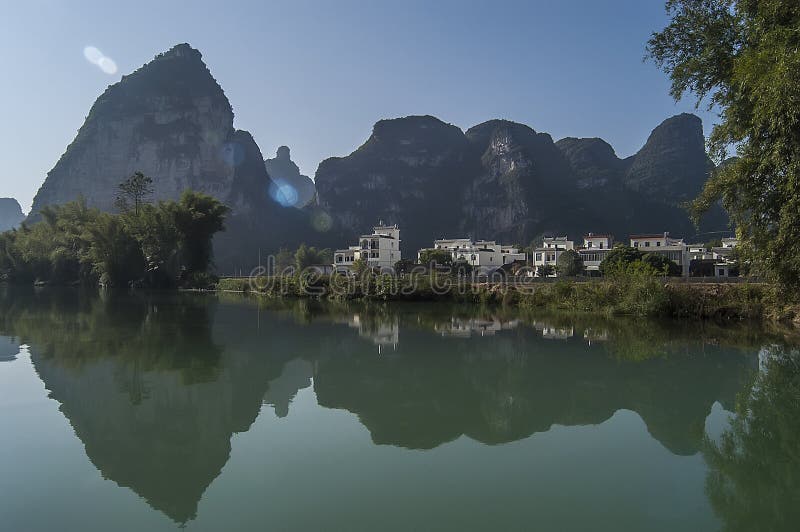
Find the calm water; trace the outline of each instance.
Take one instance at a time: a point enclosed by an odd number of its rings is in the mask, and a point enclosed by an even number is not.
[[[781,341],[744,326],[728,329],[697,325],[551,318],[516,320],[502,312],[433,305],[325,305],[302,302],[280,306],[237,296],[195,295],[115,297],[51,291],[20,293],[0,290],[0,530],[217,530],[796,530],[800,513],[800,381],[796,364]]]

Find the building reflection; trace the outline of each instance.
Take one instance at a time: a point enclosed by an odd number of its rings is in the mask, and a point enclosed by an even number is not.
[[[513,329],[519,325],[519,320],[503,320],[494,316],[479,318],[463,318],[454,316],[450,318],[449,322],[435,324],[434,330],[442,336],[447,337],[469,338],[473,336],[492,336],[501,331]]]

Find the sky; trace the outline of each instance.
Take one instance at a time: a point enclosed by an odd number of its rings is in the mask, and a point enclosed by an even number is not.
[[[0,155],[0,197],[17,197],[26,212],[46,175],[75,136],[95,99],[110,85],[177,43],[187,42],[197,48],[234,107],[235,127],[251,131],[265,157],[273,157],[278,146],[287,144],[302,173],[313,176],[321,159],[349,154],[367,139],[377,119],[428,113],[464,129],[493,118],[511,119],[552,135],[555,140],[568,136],[604,138],[622,158],[636,152],[661,120],[683,111],[701,115],[707,135],[717,116],[689,99],[676,103],[669,96],[669,79],[651,63],[643,61],[645,42],[668,22],[663,0],[394,1],[366,0],[222,2],[192,1],[129,2],[2,0],[0,23]],[[100,51],[101,57],[84,54],[90,45]]]

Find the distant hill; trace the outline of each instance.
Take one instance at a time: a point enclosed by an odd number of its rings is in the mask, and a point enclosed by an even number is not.
[[[138,170],[154,178],[154,200],[175,199],[188,188],[214,195],[232,208],[227,231],[215,239],[215,259],[220,272],[249,271],[259,259],[281,247],[294,248],[302,242],[317,246],[344,247],[379,221],[400,224],[403,250],[408,257],[436,238],[462,236],[494,239],[525,245],[547,233],[568,234],[578,239],[585,232],[612,232],[620,239],[632,232],[669,232],[691,238],[696,232],[681,205],[695,196],[714,168],[705,151],[701,120],[687,113],[670,118],[655,128],[642,149],[632,157],[619,159],[610,145],[599,138],[567,138],[554,142],[550,135],[508,120],[491,120],[463,131],[432,116],[413,116],[378,121],[366,142],[349,155],[322,160],[313,180],[301,174],[285,145],[272,159],[265,159],[249,132],[234,129],[232,106],[195,48],[180,43],[106,89],[94,104],[78,134],[49,173],[33,201],[32,220],[44,206],[68,202],[83,196],[90,206],[112,211],[119,183]],[[718,208],[707,217],[700,231],[727,229],[727,216]],[[21,212],[15,203],[9,224],[18,223]]]
[[[17,200],[13,198],[0,198],[0,231],[5,231],[17,227],[23,221],[25,217]]]
[[[691,238],[696,232],[682,204],[697,195],[714,167],[705,151],[701,120],[694,115],[684,114],[667,119],[653,131],[644,147],[634,156],[619,160],[611,146],[599,138],[566,138],[554,143],[549,134],[537,132],[526,125],[504,120],[492,120],[463,131],[432,116],[413,116],[377,122],[369,139],[349,156],[324,160],[320,165],[315,178],[320,205],[329,211],[341,236],[365,230],[380,219],[387,223],[399,223],[406,253],[431,244],[434,238],[462,236],[497,239],[523,245],[545,234],[568,234],[576,238],[587,232],[613,232],[620,239],[631,233],[668,231]],[[727,216],[718,208],[704,219],[701,230],[727,230]]]

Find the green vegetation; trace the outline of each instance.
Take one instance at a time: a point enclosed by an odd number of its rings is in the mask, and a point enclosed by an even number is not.
[[[696,319],[736,320],[740,319],[757,320],[763,318],[770,292],[761,285],[743,284],[709,285],[675,284],[664,283],[648,265],[638,264],[596,282],[573,282],[565,281],[537,284],[515,296],[513,300],[523,309],[536,309],[609,315],[689,318]]]
[[[637,261],[601,279],[580,281],[560,280],[556,282],[535,281],[514,286],[474,283],[456,274],[446,274],[435,272],[405,275],[374,274],[365,270],[358,276],[336,274],[324,275],[306,272],[289,276],[256,277],[251,279],[222,279],[216,287],[220,290],[258,293],[273,298],[305,298],[339,300],[418,301],[435,301],[498,305],[523,311],[564,312],[606,316],[664,317],[723,320],[759,320],[765,317],[765,310],[771,303],[771,292],[763,285],[743,283],[739,284],[702,284],[666,283],[648,263]]]
[[[333,263],[333,252],[328,248],[322,249],[318,249],[314,247],[308,247],[304,244],[301,244],[295,252],[294,255],[294,266],[300,271],[310,266],[323,264],[328,265]]]
[[[584,267],[583,261],[579,253],[573,250],[566,250],[558,257],[556,269],[560,277],[574,277],[582,274]]]
[[[117,209],[123,212],[130,210],[133,203],[133,211],[138,215],[143,204],[145,204],[146,200],[153,192],[153,180],[149,176],[145,176],[142,172],[137,171],[129,178],[119,185],[119,193],[115,200],[115,205]]]
[[[654,253],[645,253],[635,248],[617,244],[607,255],[600,265],[600,272],[605,276],[613,276],[628,271],[634,274],[641,273],[647,273],[651,275],[676,276],[682,274],[679,266],[665,256]]]
[[[419,258],[420,264],[427,265],[437,265],[444,266],[452,264],[452,256],[449,251],[440,249],[427,249],[420,251]]]
[[[648,44],[648,54],[672,79],[672,96],[678,100],[688,92],[720,110],[721,120],[714,128],[709,140],[712,155],[720,164],[693,205],[695,218],[720,200],[730,215],[754,273],[778,283],[784,294],[797,302],[800,284],[800,148],[800,6],[796,0],[668,0],[666,6],[672,22],[664,29],[653,35]],[[736,157],[725,161],[730,146],[736,146]]]
[[[132,285],[156,288],[180,286],[209,287],[215,281],[208,273],[212,257],[211,239],[215,233],[224,229],[224,222],[228,209],[217,200],[204,194],[186,191],[178,201],[161,202],[156,205],[144,203],[142,183],[150,183],[137,173],[122,185],[122,190],[131,190],[131,201],[120,201],[121,214],[108,214],[88,207],[84,200],[42,209],[40,222],[0,234],[0,278],[15,283],[73,284],[99,284],[110,287],[127,287]]]
[[[537,271],[536,272],[538,276],[544,278],[549,277],[555,274],[556,270],[554,266],[550,264],[545,264],[537,267]]]

